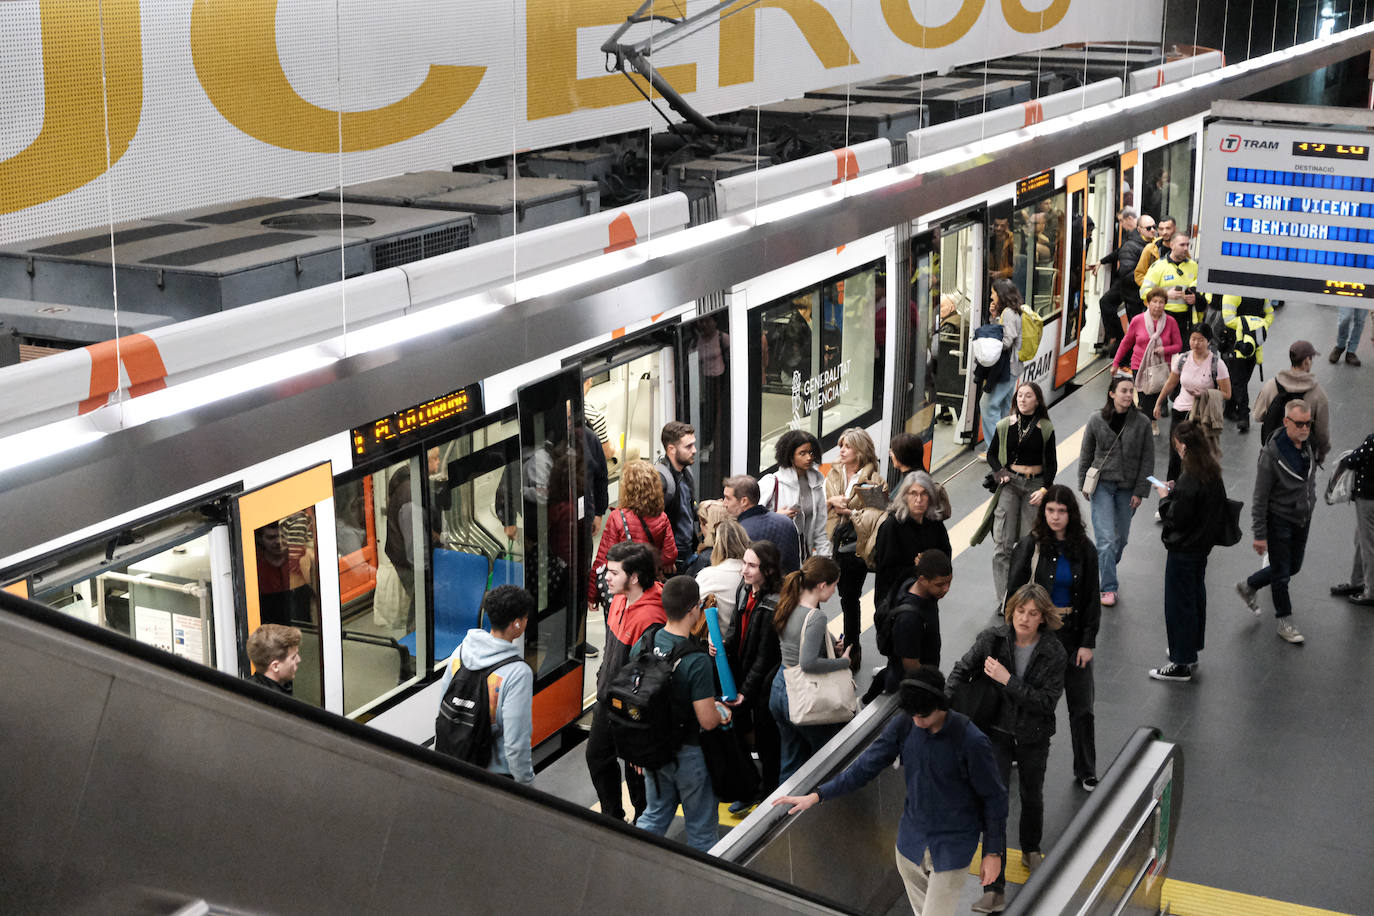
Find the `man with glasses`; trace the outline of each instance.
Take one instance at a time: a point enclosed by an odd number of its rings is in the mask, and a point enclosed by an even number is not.
[[[1144,291],[1144,282],[1146,274],[1155,261],[1167,256],[1170,249],[1170,243],[1178,228],[1176,219],[1171,216],[1162,216],[1157,221],[1157,230],[1150,243],[1144,247],[1134,269],[1134,278],[1136,285]]]
[[[1303,644],[1304,637],[1293,621],[1289,585],[1291,577],[1301,570],[1316,497],[1316,471],[1318,460],[1309,438],[1312,430],[1312,412],[1301,399],[1287,401],[1284,412],[1283,426],[1265,445],[1259,460],[1252,504],[1253,548],[1261,557],[1268,555],[1268,564],[1235,585],[1237,591],[1248,608],[1257,616],[1261,613],[1257,598],[1257,590],[1269,585],[1278,623],[1277,636],[1292,644]]]

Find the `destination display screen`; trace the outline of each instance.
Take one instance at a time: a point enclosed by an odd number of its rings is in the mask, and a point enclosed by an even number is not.
[[[1365,284],[1374,265],[1374,165],[1370,161],[1372,134],[1349,128],[1326,130],[1303,126],[1217,120],[1207,125],[1204,136],[1203,189],[1199,236],[1193,250],[1200,266],[1198,287],[1205,291],[1370,307],[1374,302]]]
[[[484,414],[481,384],[473,384],[432,400],[381,418],[365,426],[352,430],[352,441],[355,459],[363,459],[402,448],[429,435],[459,425]]]

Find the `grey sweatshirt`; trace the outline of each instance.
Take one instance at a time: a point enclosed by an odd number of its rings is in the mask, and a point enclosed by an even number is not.
[[[780,634],[781,660],[784,667],[794,667],[800,663],[802,670],[808,673],[822,673],[849,667],[849,661],[844,658],[825,658],[824,641],[829,638],[826,615],[822,613],[811,614],[812,608],[799,605],[793,610]],[[805,626],[808,616],[810,616],[810,626]]]
[[[1145,498],[1151,488],[1147,478],[1154,472],[1154,444],[1149,422],[1143,413],[1133,408],[1129,412],[1118,443],[1116,434],[1100,413],[1093,413],[1087,425],[1081,446],[1078,468],[1078,489],[1082,490],[1089,466],[1100,466],[1099,480],[1108,480],[1130,489],[1135,496]]]
[[[489,682],[489,692],[495,693],[495,706],[492,718],[493,745],[491,762],[487,769],[494,773],[513,776],[518,783],[530,784],[534,777],[531,758],[533,673],[529,665],[523,661],[516,661],[497,670]],[[513,642],[498,638],[482,629],[470,629],[445,667],[440,690],[441,697],[446,691],[455,671],[455,657],[467,668],[483,668],[517,652]]]

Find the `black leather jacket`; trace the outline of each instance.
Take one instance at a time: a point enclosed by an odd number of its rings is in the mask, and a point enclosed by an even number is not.
[[[1079,545],[1084,548],[1078,557],[1069,556],[1071,576],[1070,599],[1073,612],[1064,617],[1064,625],[1056,634],[1066,647],[1081,647],[1094,648],[1100,624],[1101,612],[1098,561],[1095,547],[1090,543]],[[1033,534],[1021,538],[1016,545],[1009,562],[1008,587],[1009,594],[1033,579],[1031,568],[1036,542]],[[1033,580],[1051,593],[1060,546],[1057,542],[1048,549],[1042,549]]]
[[[953,667],[947,679],[946,692],[951,692],[957,683],[982,673],[985,659],[990,656],[995,658],[1012,674],[1008,684],[1002,687],[1002,701],[991,729],[1012,735],[1019,742],[1031,743],[1048,740],[1054,733],[1056,726],[1055,711],[1063,686],[1067,655],[1063,644],[1042,626],[1041,637],[1032,652],[1024,677],[1016,676],[1013,655],[1014,634],[1011,625],[1004,623],[987,628],[977,636],[972,646]]]
[[[779,636],[773,625],[773,617],[779,595],[775,593],[761,596],[749,616],[748,632],[740,633],[740,627],[750,588],[742,582],[737,591],[735,612],[723,639],[724,648],[737,682],[737,688],[751,703],[766,697],[774,675],[781,661]]]

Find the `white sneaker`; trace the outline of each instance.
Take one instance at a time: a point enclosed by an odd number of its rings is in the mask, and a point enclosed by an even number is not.
[[[1301,644],[1306,640],[1289,617],[1280,619],[1277,630],[1278,636],[1288,642],[1294,644]]]

